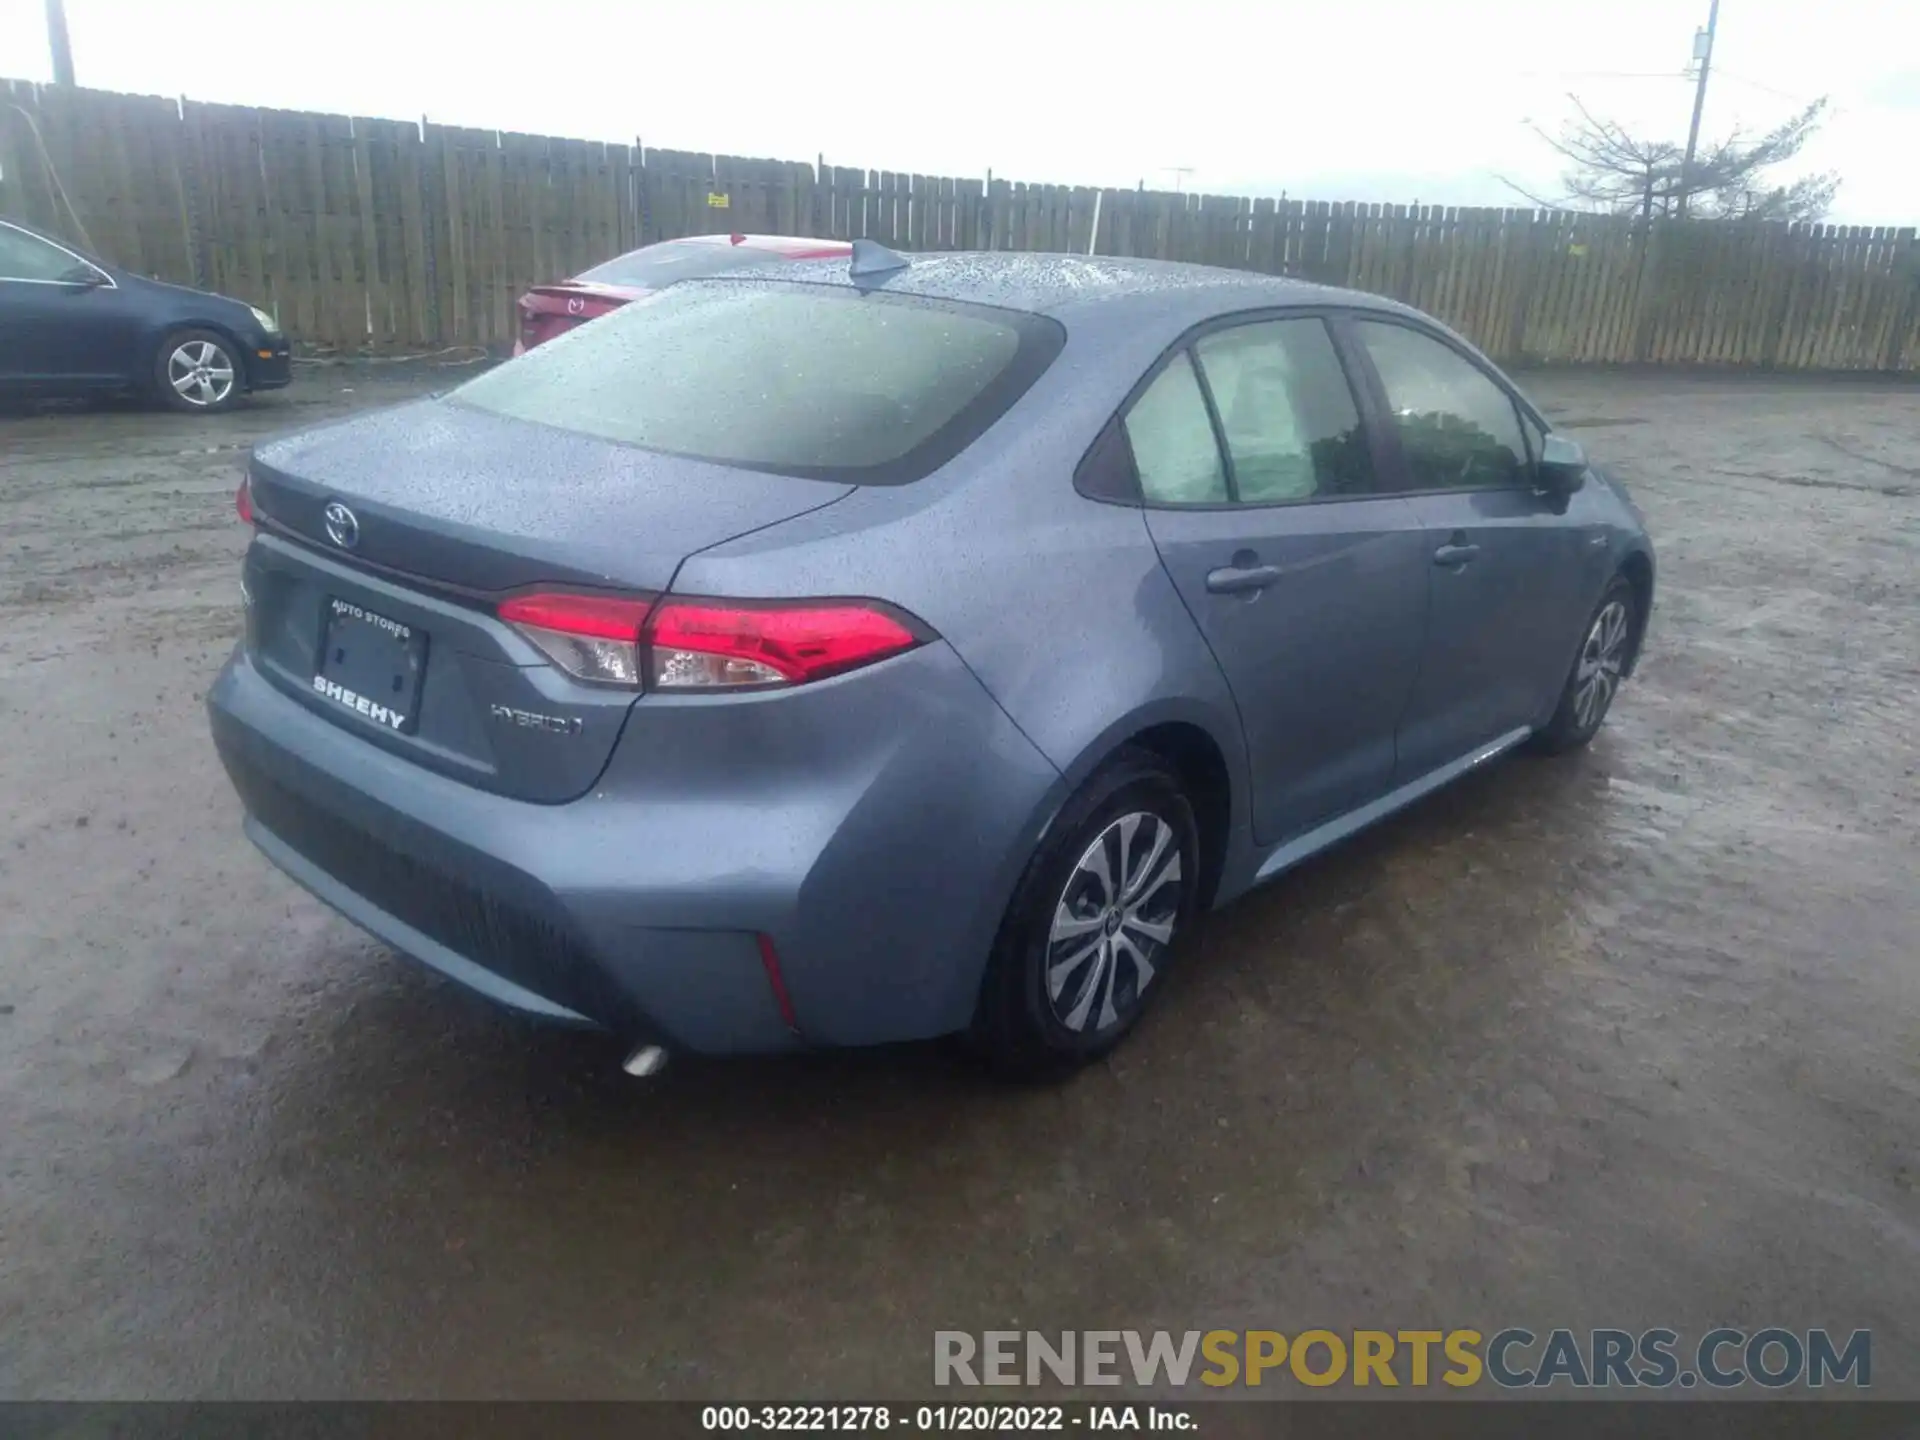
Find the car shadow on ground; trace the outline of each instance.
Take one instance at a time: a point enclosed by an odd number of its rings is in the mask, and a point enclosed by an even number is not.
[[[395,1295],[509,1297],[528,1324],[564,1312],[580,1333],[618,1333],[638,1296],[693,1328],[649,1327],[651,1349],[609,1360],[589,1388],[657,1381],[691,1394],[757,1342],[817,1346],[824,1335],[778,1340],[800,1295],[814,1314],[886,1294],[901,1318],[896,1334],[856,1358],[876,1376],[917,1374],[934,1313],[1077,1325],[1104,1304],[1138,1315],[1180,1274],[1222,1297],[1271,1285],[1278,1258],[1399,1234],[1393,1207],[1420,1185],[1426,1226],[1451,1225],[1467,1208],[1460,1177],[1479,1164],[1477,1189],[1514,1214],[1537,1204],[1464,1109],[1521,1086],[1562,1091],[1569,1041],[1538,975],[1553,968],[1574,899],[1562,882],[1606,825],[1604,754],[1552,763],[1516,758],[1473,777],[1202,922],[1161,1003],[1116,1055],[1057,1086],[1009,1086],[978,1072],[946,1042],[768,1059],[677,1059],[654,1080],[625,1077],[611,1039],[519,1022],[335,924],[315,936],[324,953],[293,959],[339,970],[339,990],[303,1007],[289,1040],[259,1056],[235,1159],[251,1174],[250,1221],[276,1238],[256,1280],[281,1294],[346,1285],[366,1298],[345,1356],[356,1366],[386,1367],[423,1344]],[[1464,955],[1433,938],[1466,930],[1474,913],[1488,942]],[[1585,1123],[1571,1116],[1535,1120],[1537,1141]],[[718,1296],[733,1328],[715,1332]]]

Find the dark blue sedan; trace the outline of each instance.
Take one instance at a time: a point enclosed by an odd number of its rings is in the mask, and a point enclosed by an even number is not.
[[[240,301],[146,278],[89,258],[15,222],[0,220],[0,395],[35,397],[139,393],[178,410],[203,413],[227,409],[248,392],[284,387],[290,380],[289,345],[272,314]]]

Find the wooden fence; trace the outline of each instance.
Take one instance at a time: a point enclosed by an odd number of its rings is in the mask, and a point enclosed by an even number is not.
[[[514,298],[529,284],[561,277],[643,242],[722,230],[875,238],[899,248],[1052,250],[1186,260],[1296,276],[1395,296],[1443,318],[1502,360],[1920,371],[1920,250],[1912,229],[1692,221],[1653,224],[1571,212],[1314,202],[1012,183],[703,154],[377,119],[246,108],[0,81],[0,210],[145,273],[236,295],[274,309],[293,337],[312,346],[400,351],[512,343]]]

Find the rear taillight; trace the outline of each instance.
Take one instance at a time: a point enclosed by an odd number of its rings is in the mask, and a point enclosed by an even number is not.
[[[238,516],[243,523],[250,525],[255,524],[255,515],[251,497],[250,478],[243,478],[236,492],[235,505]]]
[[[804,683],[853,669],[915,647],[922,639],[895,611],[867,602],[812,602],[776,605],[743,605],[736,602],[669,600],[661,604],[649,619],[646,636],[650,649],[649,683],[659,689],[707,689]]]
[[[538,593],[514,597],[502,603],[497,612],[561,668],[581,680],[637,687],[641,683],[640,630],[650,609],[648,601],[619,597],[556,593]]]
[[[531,295],[522,295],[516,303],[519,336],[515,353],[520,354],[531,348],[537,343],[538,331],[538,321],[535,307]]]
[[[673,598],[659,602],[545,591],[509,599],[498,612],[566,672],[584,680],[670,691],[705,691],[797,685],[845,672],[912,649],[931,637],[917,622],[883,603],[866,601],[748,602]]]

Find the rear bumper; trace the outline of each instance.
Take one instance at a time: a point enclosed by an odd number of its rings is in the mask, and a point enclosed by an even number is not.
[[[1059,779],[946,646],[936,644],[825,688],[860,681],[859,701],[891,715],[885,723],[832,724],[829,697],[791,695],[748,754],[727,720],[659,728],[687,736],[650,764],[630,729],[594,791],[569,805],[539,805],[490,794],[387,753],[287,697],[236,651],[207,700],[216,748],[247,810],[247,832],[272,862],[363,929],[497,1002],[531,1014],[705,1053],[773,1052],[809,1044],[860,1044],[924,1038],[965,1026],[1004,904],[1056,799]],[[772,939],[800,1029],[788,1028],[768,980],[758,937]]]
[[[505,1007],[559,1023],[596,1028],[596,1022],[478,964],[348,886],[249,813],[243,831],[276,866],[351,921],[400,950]]]

